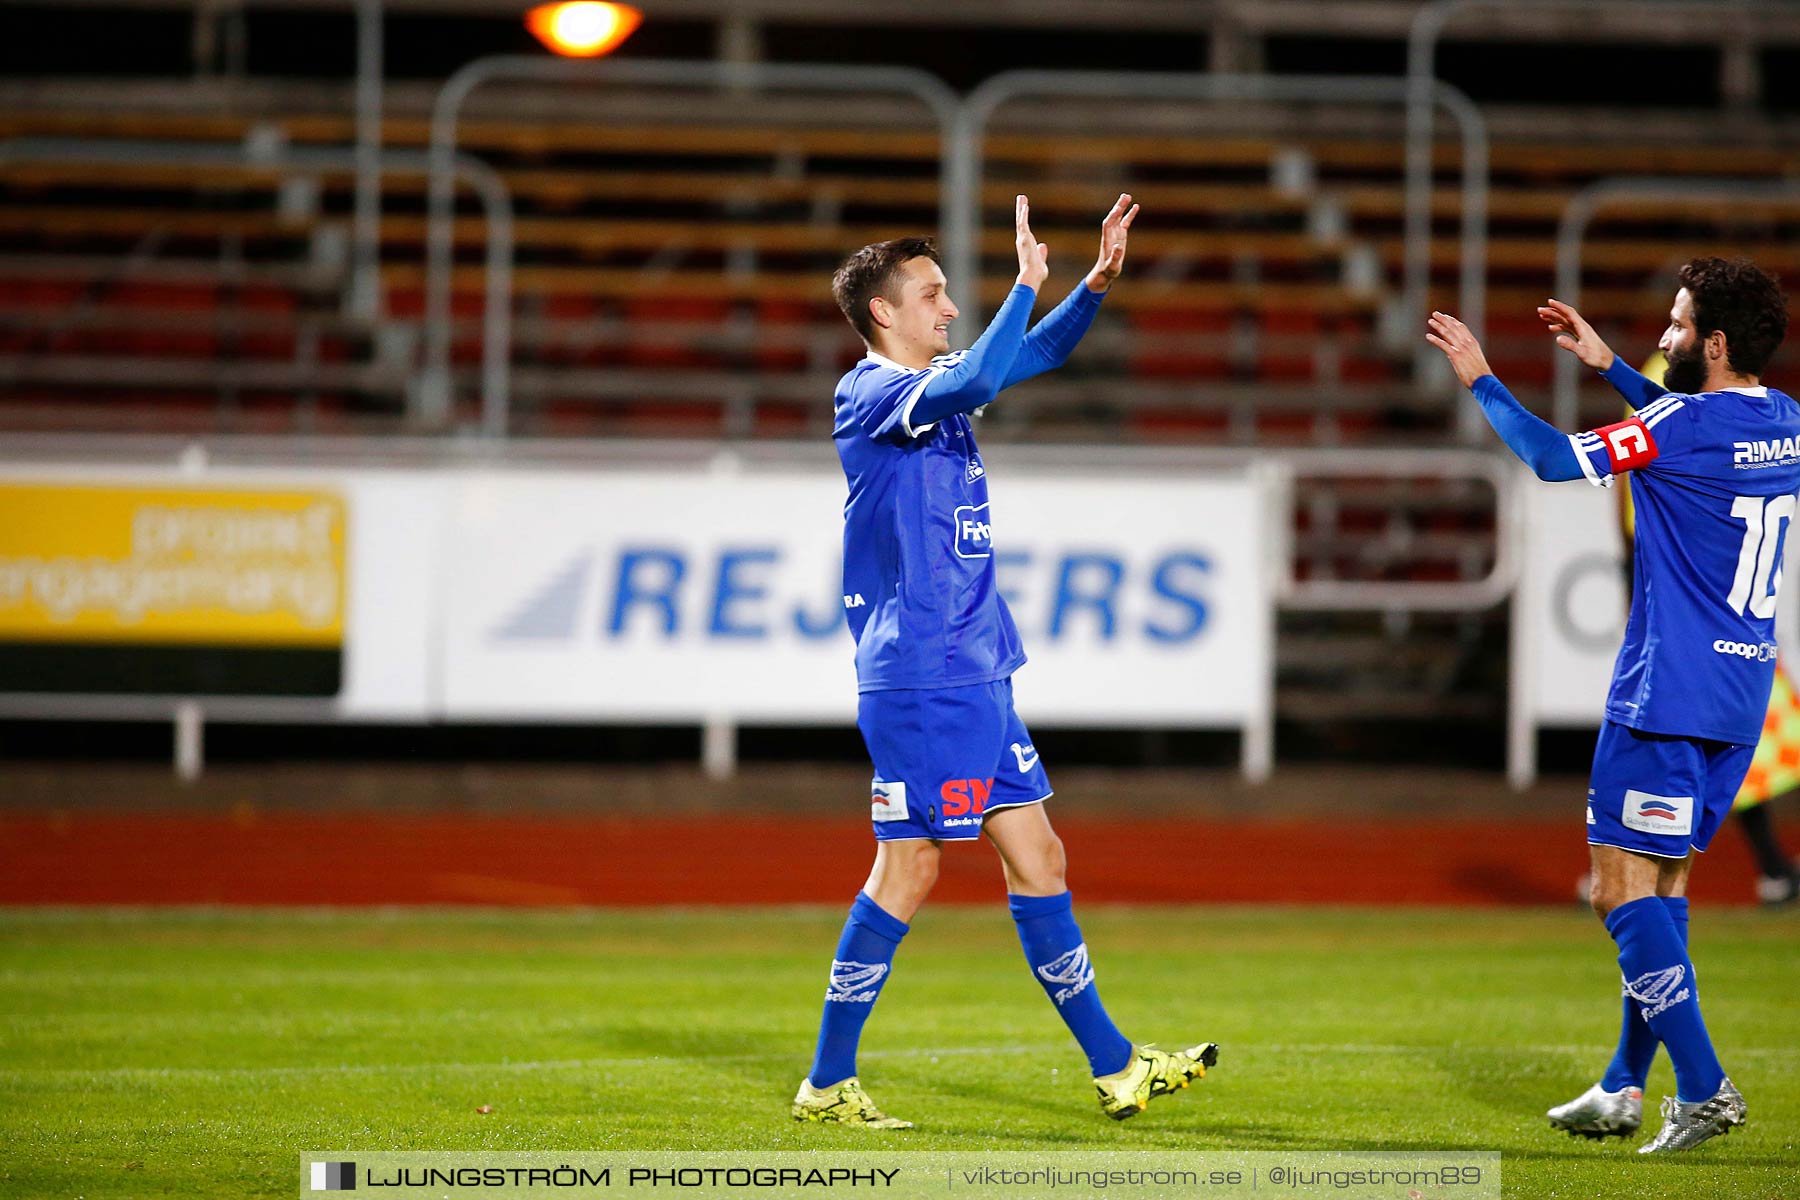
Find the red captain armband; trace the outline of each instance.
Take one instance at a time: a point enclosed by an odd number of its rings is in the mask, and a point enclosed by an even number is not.
[[[1658,458],[1659,450],[1647,424],[1633,416],[1627,420],[1592,430],[1593,435],[1599,438],[1606,449],[1613,473],[1644,467]]]

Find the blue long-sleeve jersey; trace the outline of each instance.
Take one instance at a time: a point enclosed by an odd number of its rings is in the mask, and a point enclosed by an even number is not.
[[[850,629],[855,640],[859,691],[968,686],[1005,679],[1026,661],[1018,629],[998,589],[992,557],[993,527],[986,476],[969,416],[1008,387],[1062,364],[1091,323],[1103,297],[1081,284],[1027,334],[1034,291],[1016,285],[981,337],[970,349],[938,357],[926,368],[910,369],[871,351],[839,381],[834,399],[834,439],[846,477],[843,592]]]
[[[1491,375],[1476,380],[1472,390],[1506,445],[1545,480],[1585,479],[1606,487],[1618,471],[1632,471],[1636,514],[1632,605],[1604,712],[1608,720],[1648,732],[1754,745],[1760,736],[1775,668],[1775,614],[1786,536],[1800,500],[1800,404],[1767,387],[1735,388],[1693,395],[1672,394],[1618,361],[1604,375],[1638,411],[1626,421],[1565,436],[1530,413]]]
[[[1581,439],[1591,435],[1566,435],[1528,411],[1493,374],[1479,377],[1470,387],[1490,424],[1515,455],[1546,481],[1569,481],[1595,474],[1582,468]],[[1667,394],[1668,390],[1615,357],[1614,362],[1602,375],[1634,410],[1645,409],[1653,401]]]

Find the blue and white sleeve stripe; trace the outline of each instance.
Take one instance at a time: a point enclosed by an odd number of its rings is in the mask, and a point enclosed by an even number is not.
[[[1585,478],[1594,486],[1611,487],[1613,480],[1610,458],[1602,439],[1592,431],[1568,435],[1568,440]],[[1595,454],[1600,455],[1599,462],[1606,467],[1604,475],[1596,466]]]
[[[921,372],[919,378],[911,388],[901,405],[900,420],[903,431],[908,438],[914,438],[934,427],[935,422],[926,422],[916,427],[912,422],[914,410],[926,387],[934,376],[940,372],[941,368],[931,367]]]
[[[1647,427],[1652,428],[1672,414],[1684,407],[1685,401],[1679,394],[1667,394],[1637,411],[1636,415]]]

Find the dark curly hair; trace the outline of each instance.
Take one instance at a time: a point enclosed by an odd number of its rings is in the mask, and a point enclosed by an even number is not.
[[[873,340],[874,322],[869,310],[869,301],[876,296],[892,299],[892,290],[902,267],[910,260],[923,257],[941,265],[938,251],[932,239],[925,237],[905,237],[868,245],[849,257],[837,268],[832,281],[833,297],[846,318],[867,343]]]
[[[1692,296],[1696,331],[1702,340],[1716,330],[1726,334],[1727,358],[1732,372],[1758,378],[1785,335],[1788,323],[1787,301],[1778,280],[1745,259],[1727,261],[1717,257],[1698,257],[1687,262],[1678,272],[1678,281]]]

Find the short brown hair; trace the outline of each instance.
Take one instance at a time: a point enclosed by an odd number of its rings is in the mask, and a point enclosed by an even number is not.
[[[932,239],[927,237],[904,237],[867,245],[847,258],[835,271],[832,282],[833,297],[846,318],[866,343],[873,340],[874,323],[869,310],[870,299],[879,296],[893,300],[892,290],[903,265],[913,259],[923,257],[941,265],[937,249]]]
[[[1783,340],[1788,326],[1787,304],[1778,279],[1744,259],[1728,261],[1717,257],[1698,257],[1681,266],[1677,279],[1692,297],[1696,330],[1702,340],[1717,329],[1727,337],[1727,359],[1732,372],[1759,378],[1771,356]]]

